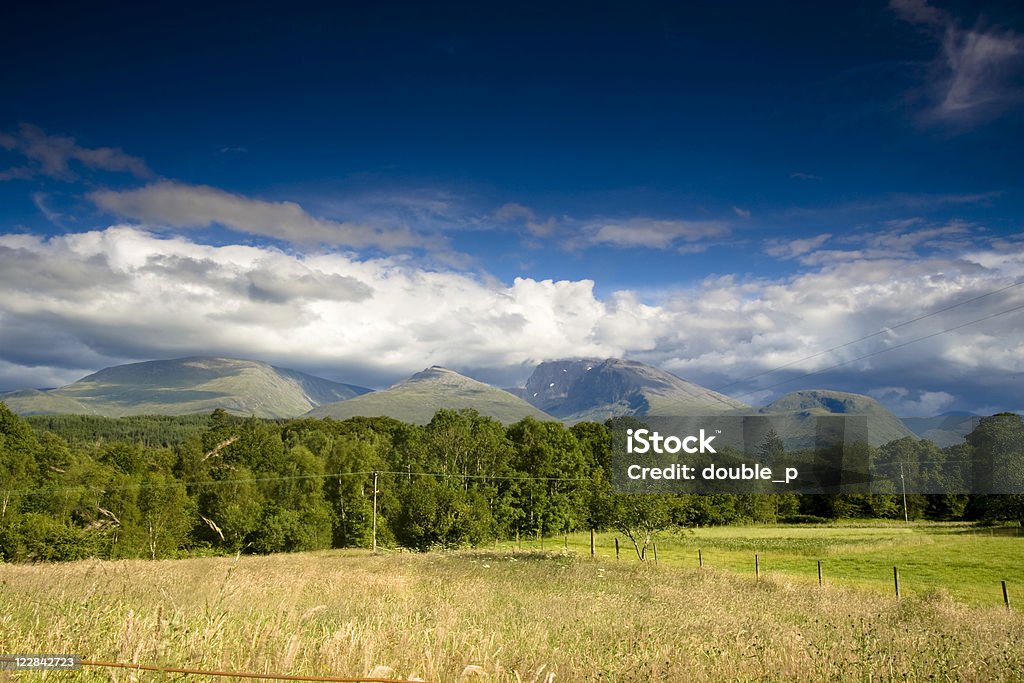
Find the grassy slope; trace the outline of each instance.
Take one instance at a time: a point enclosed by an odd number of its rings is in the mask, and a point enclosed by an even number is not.
[[[528,416],[541,420],[554,420],[550,416],[510,393],[443,369],[431,369],[388,389],[325,405],[310,411],[309,417],[330,417],[342,419],[358,416],[389,416],[403,421],[424,424],[428,423],[441,408],[473,408],[483,415],[492,417],[507,424],[516,422]]]
[[[736,574],[627,563],[579,561],[570,556],[478,552],[372,555],[362,551],[168,561],[84,562],[63,565],[1,566],[0,619],[6,652],[73,652],[97,659],[225,669],[319,675],[421,676],[428,680],[540,681],[553,672],[556,681],[809,680],[1019,680],[1024,666],[1024,617],[1019,612],[965,607],[936,595],[901,600],[834,587],[817,590],[776,575],[758,582]],[[110,672],[93,669],[75,680],[110,680]],[[481,667],[480,678],[466,672],[469,666]]]

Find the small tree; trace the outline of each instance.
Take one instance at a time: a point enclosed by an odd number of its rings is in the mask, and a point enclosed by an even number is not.
[[[658,533],[672,526],[672,501],[670,496],[659,494],[619,494],[614,497],[612,517],[614,528],[626,535],[632,543],[640,561],[646,560],[647,549],[655,539]]]

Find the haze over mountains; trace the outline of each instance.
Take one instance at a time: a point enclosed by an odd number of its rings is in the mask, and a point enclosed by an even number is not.
[[[439,408],[470,408],[508,424],[526,417],[572,423],[588,420],[599,422],[618,415],[651,416],[758,414],[779,416],[792,432],[813,434],[815,417],[823,415],[868,415],[870,442],[877,444],[909,436],[922,436],[948,444],[961,439],[972,427],[970,416],[940,420],[936,418],[909,420],[914,431],[870,396],[821,389],[792,392],[761,408],[754,408],[739,401],[640,362],[617,359],[568,359],[540,363],[522,387],[502,390],[436,365],[381,391],[337,382],[252,360],[195,357],[128,364],[104,369],[69,385],[53,390],[24,389],[0,395],[11,410],[21,414],[91,414],[115,417],[137,414],[196,414],[222,408],[234,414],[264,418],[386,416],[413,423],[427,423]]]

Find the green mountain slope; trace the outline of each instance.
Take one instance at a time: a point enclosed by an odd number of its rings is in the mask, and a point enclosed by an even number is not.
[[[81,413],[115,417],[148,414],[178,415],[208,412],[220,407],[234,414],[271,418],[297,417],[320,405],[366,393],[369,389],[335,382],[257,361],[222,358],[184,358],[119,365],[105,369],[64,387],[44,392],[22,390],[0,396],[14,412],[26,414]]]
[[[542,420],[549,420],[553,418],[510,393],[464,376],[446,368],[433,366],[387,389],[326,405],[310,411],[309,417],[330,417],[340,419],[358,416],[388,416],[406,422],[425,424],[442,408],[458,409],[469,408],[507,424],[529,416]]]
[[[94,410],[71,397],[58,393],[54,390],[45,391],[34,389],[23,389],[0,394],[0,399],[15,413],[26,416],[33,415],[62,414],[97,414]]]
[[[785,435],[787,445],[813,446],[816,430],[816,418],[820,416],[837,415],[863,415],[867,417],[868,440],[872,445],[881,445],[890,441],[906,437],[918,438],[905,424],[873,398],[859,394],[819,389],[798,391],[783,396],[760,410],[759,414],[770,415],[782,426],[776,430]]]

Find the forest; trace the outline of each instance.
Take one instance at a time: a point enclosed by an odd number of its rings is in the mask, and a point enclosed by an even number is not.
[[[382,418],[268,420],[235,417],[220,409],[207,416],[119,418],[72,416],[21,418],[0,403],[0,559],[11,562],[60,561],[87,558],[166,558],[232,553],[264,553],[370,546],[376,501],[376,537],[378,545],[422,550],[484,545],[498,539],[556,535],[589,529],[622,531],[643,560],[646,546],[657,533],[678,527],[762,523],[821,523],[840,518],[872,518],[992,521],[1024,519],[1024,495],[906,495],[906,510],[899,494],[615,494],[610,483],[613,419],[605,423],[584,422],[571,426],[528,418],[508,426],[469,410],[440,410],[425,427]],[[905,438],[869,450],[870,460],[924,468],[969,458],[972,450],[1024,443],[1024,423],[1018,415],[983,420],[963,444],[941,449],[929,441]]]

